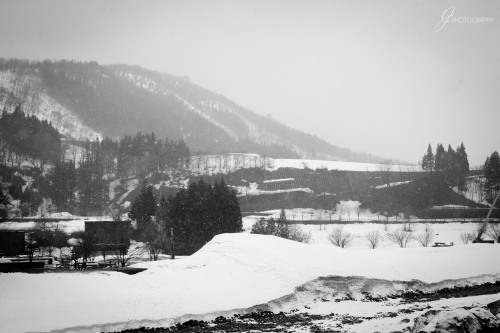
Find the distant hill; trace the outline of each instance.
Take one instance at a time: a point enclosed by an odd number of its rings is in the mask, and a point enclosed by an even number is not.
[[[381,158],[335,146],[315,136],[288,127],[274,120],[251,111],[220,95],[194,84],[187,78],[152,71],[137,66],[119,65],[102,66],[95,62],[80,63],[69,61],[57,61],[31,62],[19,60],[0,60],[0,109],[12,112],[16,104],[21,103],[25,112],[49,121],[66,137],[71,139],[100,138],[105,136],[119,137],[140,131],[146,133],[155,132],[158,136],[185,140],[193,153],[245,152],[280,158],[302,158],[362,162],[381,162]]]

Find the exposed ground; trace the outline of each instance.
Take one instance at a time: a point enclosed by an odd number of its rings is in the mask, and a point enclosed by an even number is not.
[[[306,305],[301,310],[295,309],[288,312],[257,311],[244,314],[236,314],[231,317],[220,316],[210,321],[197,320],[193,319],[168,327],[159,327],[151,328],[145,327],[120,331],[121,333],[186,332],[308,332],[316,333],[325,332],[361,332],[366,330],[358,325],[364,323],[366,327],[370,322],[390,319],[401,326],[401,330],[391,332],[415,332],[416,315],[431,310],[440,299],[464,298],[475,296],[496,294],[500,293],[500,280],[492,283],[440,289],[432,293],[420,292],[409,292],[399,295],[390,295],[386,297],[373,297],[367,294],[362,302],[381,303],[381,308],[387,305],[389,299],[394,304],[407,305],[393,311],[381,311],[373,315],[353,315],[336,313],[322,314],[317,314],[306,312],[310,307]],[[347,302],[353,300],[336,300],[337,303]],[[325,298],[321,302],[329,302]],[[496,296],[500,299],[500,294]]]

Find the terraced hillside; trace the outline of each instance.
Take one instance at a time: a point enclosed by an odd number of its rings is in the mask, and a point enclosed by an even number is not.
[[[157,174],[149,180],[155,185],[158,197],[174,194],[191,182],[202,179],[209,184],[224,178],[225,183],[234,188],[237,192],[242,213],[258,212],[275,209],[307,208],[324,209],[333,209],[339,201],[355,200],[361,202],[362,208],[369,209],[373,212],[382,212],[393,215],[401,213],[419,215],[424,216],[429,208],[438,205],[456,205],[474,208],[486,207],[470,200],[450,189],[446,183],[434,175],[422,172],[386,171],[339,171],[341,170],[282,168],[272,170],[261,168],[243,168],[231,172],[212,175],[195,175],[186,173],[178,174]],[[126,196],[123,201],[132,201],[139,189],[135,189]]]

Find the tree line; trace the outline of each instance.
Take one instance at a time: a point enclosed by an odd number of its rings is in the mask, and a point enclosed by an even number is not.
[[[7,165],[10,160],[10,167],[1,167],[0,174],[5,181],[10,181],[9,193],[14,200],[20,200],[20,208],[23,215],[34,214],[44,198],[51,198],[51,204],[61,211],[86,215],[102,215],[109,207],[109,177],[123,178],[136,177],[143,179],[150,173],[165,170],[170,167],[177,167],[189,160],[190,152],[187,146],[182,140],[178,141],[156,138],[155,133],[147,134],[138,133],[134,136],[126,136],[118,140],[107,138],[99,140],[61,144],[61,139],[57,130],[48,122],[39,120],[33,116],[26,116],[19,104],[13,113],[3,112],[0,121],[0,164]],[[30,162],[34,167],[29,171],[21,170],[21,164],[26,161]],[[18,172],[33,178],[32,182],[28,185]],[[49,169],[44,167],[50,165]]]
[[[443,177],[449,186],[457,186],[460,191],[466,190],[465,178],[470,169],[469,165],[468,158],[464,144],[459,145],[455,151],[449,144],[446,151],[442,144],[437,144],[435,155],[430,144],[429,143],[427,151],[424,155],[422,161],[422,170],[440,173]]]
[[[465,179],[467,174],[470,170],[468,159],[464,144],[463,143],[455,150],[449,145],[446,151],[441,143],[437,145],[435,155],[429,143],[427,150],[422,159],[422,166],[423,170],[427,171],[440,173],[449,186],[457,186],[460,191],[466,190],[466,183]],[[500,190],[500,158],[498,152],[494,151],[491,155],[487,157],[482,167],[484,174],[484,184],[482,181],[481,192],[484,188],[485,197],[486,201],[492,204],[497,194]]]
[[[176,254],[193,254],[216,235],[223,233],[241,232],[242,228],[242,222],[241,213],[235,191],[229,188],[222,179],[214,184],[206,183],[201,179],[197,182],[192,182],[187,189],[182,189],[174,196],[162,197],[158,203],[152,187],[143,185],[140,193],[132,204],[128,215],[136,223],[136,232],[135,239],[143,240],[151,247],[150,252],[157,253],[161,251],[171,253],[173,247]]]
[[[150,172],[162,171],[170,167],[176,167],[181,163],[189,158],[190,153],[188,148],[183,141],[173,141],[157,139],[154,133],[148,134],[137,133],[135,137],[127,136],[117,141],[107,138],[102,140],[86,141],[81,152],[80,162],[76,163],[71,160],[57,162],[50,177],[52,187],[51,191],[53,202],[60,209],[74,213],[76,207],[80,214],[101,214],[109,206],[109,185],[107,179],[108,175],[113,175],[119,178],[137,177],[143,180]],[[78,192],[78,197],[74,194]]]

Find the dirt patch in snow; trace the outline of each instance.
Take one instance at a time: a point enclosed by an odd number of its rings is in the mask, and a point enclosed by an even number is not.
[[[418,317],[412,319],[407,315],[433,311],[428,302],[446,298],[457,298],[481,295],[495,294],[500,292],[500,280],[481,284],[460,286],[450,288],[446,287],[432,292],[410,291],[382,296],[366,292],[361,292],[362,302],[378,302],[395,301],[401,304],[412,304],[393,311],[380,311],[373,315],[363,316],[337,313],[323,314],[316,314],[307,312],[311,307],[303,305],[304,310],[274,311],[267,310],[274,307],[272,303],[282,302],[284,298],[248,309],[250,313],[235,314],[231,316],[219,316],[209,321],[193,319],[188,320],[169,327],[141,327],[136,329],[124,330],[120,333],[135,333],[142,332],[146,333],[161,332],[289,332],[306,331],[315,333],[326,332],[356,332],[356,325],[372,321],[390,318],[394,319],[404,326],[403,331],[410,332]],[[310,305],[317,302],[338,302],[349,301],[353,299],[349,292],[342,298],[327,298],[320,296],[321,292],[316,290],[316,297],[310,301]],[[313,285],[318,286],[317,281],[328,281],[328,285],[337,284],[338,291],[338,283],[342,284],[338,277],[330,277],[316,280],[313,284],[309,283],[297,288],[296,294],[301,292]],[[355,278],[357,287],[368,284],[372,287],[387,285],[388,281]]]

